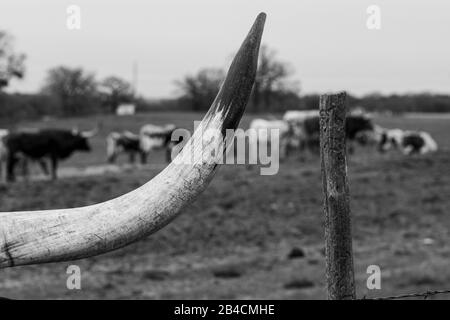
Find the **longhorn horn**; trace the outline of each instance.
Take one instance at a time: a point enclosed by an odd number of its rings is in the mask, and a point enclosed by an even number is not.
[[[204,190],[218,168],[218,164],[215,158],[203,148],[205,141],[201,130],[220,130],[223,134],[226,129],[236,129],[249,98],[254,81],[257,65],[258,53],[266,15],[261,12],[232,62],[226,78],[214,102],[194,134],[174,161],[159,174],[147,183],[131,192],[112,200],[90,206],[77,208],[39,211],[8,212],[0,213],[0,268],[80,259],[100,254],[120,248],[139,240],[157,231],[174,219],[182,209]],[[176,163],[177,158],[183,164],[183,159],[187,159],[195,153],[194,163],[182,165]],[[220,138],[222,147],[228,142]],[[201,154],[203,158],[196,155]]]
[[[98,133],[100,130],[101,124],[99,123],[97,123],[96,127],[94,129],[86,131],[80,132],[80,135],[85,138],[91,138],[98,134]]]

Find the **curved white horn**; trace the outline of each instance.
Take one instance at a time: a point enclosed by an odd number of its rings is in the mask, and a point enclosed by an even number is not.
[[[215,157],[211,156],[210,149],[203,146],[212,140],[204,138],[200,129],[206,130],[213,129],[224,133],[226,129],[232,129],[237,127],[248,100],[255,77],[258,53],[266,14],[261,13],[257,18],[253,26],[234,59],[219,93],[199,127],[179,155],[168,167],[146,184],[135,190],[118,198],[92,206],[57,210],[0,213],[0,268],[4,267],[79,259],[107,252],[127,245],[149,235],[163,227],[176,217],[180,210],[204,190],[216,171],[218,164]],[[188,158],[195,154],[194,163],[181,165],[177,164]],[[221,147],[228,142],[221,139],[220,143]]]

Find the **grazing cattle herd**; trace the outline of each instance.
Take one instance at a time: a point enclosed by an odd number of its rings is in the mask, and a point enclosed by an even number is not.
[[[430,134],[422,131],[407,131],[400,129],[390,129],[384,128],[374,123],[372,117],[368,114],[358,112],[351,113],[346,117],[345,129],[349,153],[353,153],[355,143],[362,145],[377,145],[380,152],[385,152],[392,149],[399,149],[404,155],[419,154],[424,154],[437,151],[438,147],[437,144]],[[258,129],[258,138],[261,138],[261,129],[269,130],[278,129],[281,141],[279,146],[286,146],[286,155],[293,149],[297,149],[303,152],[308,150],[317,153],[319,152],[320,129],[320,118],[318,110],[307,110],[299,111],[287,111],[283,117],[283,120],[274,120],[254,119],[251,123],[250,128]]]
[[[25,129],[9,131],[5,129],[0,129],[0,173],[3,180],[14,181],[16,176],[16,168],[20,164],[22,174],[24,178],[28,178],[28,164],[30,160],[39,164],[43,172],[53,179],[57,178],[58,161],[69,157],[76,151],[87,152],[91,150],[89,139],[99,132],[99,128],[89,131],[46,128],[48,129]],[[375,145],[380,154],[395,149],[406,155],[419,154],[424,154],[437,151],[438,146],[429,133],[421,131],[408,131],[400,129],[388,129],[375,124],[371,116],[360,111],[347,115],[345,127],[349,153],[354,153],[354,144],[367,145]],[[276,130],[279,138],[280,154],[284,158],[297,149],[302,153],[309,152],[317,154],[319,150],[320,118],[318,110],[286,111],[282,119],[253,119],[250,124],[250,129],[256,130],[256,142],[270,143],[271,134]],[[106,154],[108,163],[114,163],[120,154],[128,155],[130,163],[134,163],[138,154],[141,163],[145,164],[150,153],[154,150],[165,150],[167,162],[171,162],[172,149],[181,142],[182,138],[174,139],[173,133],[177,129],[175,125],[169,124],[162,126],[148,124],[143,126],[137,134],[129,131],[109,133],[106,138]],[[46,162],[50,161],[50,173]]]

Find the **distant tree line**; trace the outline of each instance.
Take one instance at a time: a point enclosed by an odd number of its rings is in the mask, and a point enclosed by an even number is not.
[[[114,113],[119,104],[139,101],[134,95],[131,85],[126,81],[117,77],[113,76],[108,77],[98,82],[93,73],[87,72],[80,68],[70,68],[61,66],[49,70],[44,85],[38,94],[9,94],[0,90],[0,120],[5,119],[14,119],[37,118],[46,116],[59,117],[78,116],[103,113]]]
[[[293,73],[292,68],[286,63],[278,60],[274,51],[263,45],[260,52],[258,68],[252,93],[247,109],[254,112],[274,112],[279,111],[283,108],[298,108],[299,98],[299,88],[298,83],[289,79]],[[207,110],[218,92],[226,74],[225,70],[214,68],[206,68],[193,75],[188,75],[175,83],[179,90],[181,96],[179,97],[180,103],[190,110]]]
[[[8,94],[3,91],[13,78],[22,78],[25,74],[25,55],[16,53],[13,47],[13,39],[11,35],[0,30],[0,120],[31,118],[47,116],[72,116],[114,112],[119,104],[132,102],[136,100],[131,84],[121,78],[110,76],[99,81],[93,73],[86,71],[81,68],[72,68],[61,66],[50,69],[47,73],[44,84],[39,92],[35,94]]]
[[[208,109],[219,90],[226,74],[225,70],[214,68],[205,68],[194,74],[188,75],[175,82],[179,93],[175,98],[152,100],[137,97],[130,83],[114,75],[98,81],[93,73],[79,68],[72,68],[61,66],[50,69],[47,73],[44,84],[37,94],[9,94],[3,91],[13,78],[22,78],[25,74],[25,55],[14,52],[12,37],[4,32],[0,31],[0,122],[15,119],[38,118],[47,116],[56,117],[77,116],[102,113],[114,113],[121,103],[134,103],[140,112],[159,110],[173,111],[177,110],[192,111],[203,111]],[[318,94],[300,95],[299,82],[292,80],[293,70],[290,65],[278,59],[275,51],[263,45],[260,52],[258,69],[252,93],[246,111],[257,113],[280,113],[287,110],[318,109],[319,98]],[[348,101],[350,108],[359,107],[369,111],[398,113],[407,112],[450,112],[450,95],[422,94],[394,95],[371,94],[361,97],[349,96]]]
[[[257,73],[253,90],[247,109],[251,112],[278,113],[288,110],[300,110],[317,109],[319,104],[319,94],[300,95],[299,83],[290,79],[293,73],[292,68],[284,62],[278,60],[274,51],[263,45],[261,48]],[[374,93],[359,97],[348,95],[348,104],[350,108],[360,108],[373,112],[390,112],[394,113],[415,112],[450,112],[450,95],[444,95],[425,93],[398,95],[385,95]],[[218,91],[226,73],[220,69],[203,69],[194,75],[189,75],[176,83],[181,92],[181,97],[177,103],[173,101],[169,104],[173,110],[175,106],[189,110],[204,110],[208,109]],[[161,104],[157,107],[161,110]]]

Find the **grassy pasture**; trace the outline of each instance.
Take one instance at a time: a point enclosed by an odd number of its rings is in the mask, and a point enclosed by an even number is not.
[[[260,176],[257,167],[223,166],[207,190],[170,225],[143,241],[109,254],[80,261],[0,270],[0,295],[12,298],[248,298],[273,298],[280,299],[325,298],[322,200],[319,159],[312,157],[302,161],[295,155],[281,163],[279,173],[274,176]],[[450,288],[450,216],[450,121],[449,117],[425,118],[417,117],[380,117],[375,121],[384,127],[425,130],[430,132],[442,149],[438,154],[408,158],[396,153],[381,155],[359,149],[349,160],[349,174],[353,223],[356,279],[358,296],[378,296]],[[136,188],[158,173],[160,169],[151,166],[143,168],[131,168],[119,173],[64,179],[54,182],[40,181],[18,182],[8,186],[0,186],[0,211],[46,209],[87,205],[112,198]],[[78,154],[64,163],[64,167],[79,167],[102,164],[105,158],[105,135],[112,130],[136,130],[145,123],[165,124],[169,122],[192,129],[194,120],[200,120],[203,115],[192,113],[155,113],[121,118],[110,116],[98,118],[57,120],[19,124],[23,127],[42,127],[46,126],[91,128],[100,119],[103,127],[101,134],[92,141],[93,153]],[[82,290],[67,291],[65,270],[69,264],[79,264],[82,272]],[[366,288],[366,267],[379,264],[382,272],[382,290],[369,292]],[[164,164],[162,152],[152,156],[152,163]],[[241,122],[246,129],[252,116],[247,114]]]

